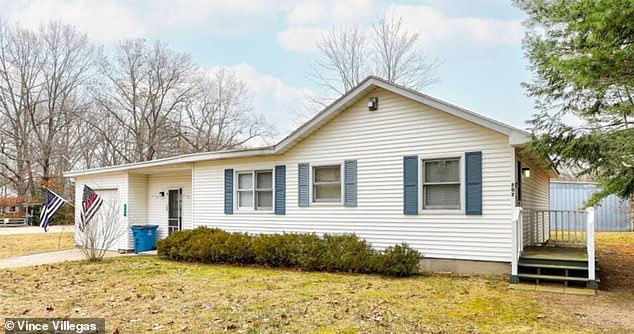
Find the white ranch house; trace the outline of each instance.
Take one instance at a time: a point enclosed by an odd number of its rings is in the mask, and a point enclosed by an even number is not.
[[[558,175],[547,163],[521,154],[521,149],[530,139],[526,132],[420,93],[384,81],[370,76],[273,147],[192,154],[146,162],[69,172],[65,175],[75,179],[77,216],[81,205],[83,185],[89,185],[114,207],[120,208],[117,223],[126,232],[112,248],[126,252],[134,248],[129,226],[138,224],[159,224],[159,238],[163,238],[173,231],[204,226],[249,233],[355,233],[379,249],[404,242],[422,253],[421,265],[425,270],[438,271],[493,273],[513,273],[513,279],[536,273],[529,271],[522,273],[522,251],[525,246],[543,245],[548,242],[553,213],[549,211],[549,179]],[[585,258],[586,267],[595,261]]]

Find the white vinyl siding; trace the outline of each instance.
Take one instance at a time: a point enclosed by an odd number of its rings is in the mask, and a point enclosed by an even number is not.
[[[523,219],[526,221],[535,217],[534,210],[549,210],[550,206],[549,202],[550,192],[550,178],[542,169],[527,159],[523,159],[518,156],[517,158],[520,159],[523,168],[530,168],[530,177],[522,177],[521,198],[521,205],[524,210]],[[529,239],[529,233],[528,224],[524,224],[524,239],[526,243]],[[546,227],[550,214],[539,215],[539,221],[541,222],[542,218]],[[544,229],[543,233],[548,235],[548,230]]]
[[[130,250],[134,248],[133,238],[130,226],[135,225],[159,225],[158,232],[158,237],[163,238],[167,236],[168,217],[168,191],[182,189],[182,223],[183,229],[191,229],[193,208],[192,193],[192,178],[191,167],[180,166],[175,170],[153,171],[149,173],[145,170],[130,172],[106,173],[97,175],[77,176],[75,182],[75,215],[77,224],[79,218],[83,188],[85,183],[99,193],[116,191],[118,201],[117,208],[120,217],[119,223],[123,232],[120,239],[111,250]],[[128,214],[124,216],[124,204]],[[159,195],[163,192],[164,196]]]
[[[139,225],[143,225],[147,223],[148,219],[148,175],[140,174],[129,174],[128,176],[129,190],[127,207],[128,205],[128,226]],[[134,249],[134,242],[131,229],[128,229],[128,245],[127,249]]]
[[[128,177],[127,172],[117,172],[115,173],[107,173],[96,176],[78,176],[75,180],[75,225],[78,226],[79,222],[82,202],[84,185],[91,187],[95,192],[104,194],[104,201],[100,210],[102,212],[107,211],[116,212],[118,216],[117,223],[121,232],[117,241],[111,246],[110,250],[116,251],[120,249],[124,250],[129,249],[129,238],[127,217],[124,217],[122,205],[128,201]],[[79,229],[75,229],[75,240],[79,245]],[[92,223],[97,220],[93,219]]]
[[[484,260],[510,262],[511,218],[514,151],[506,136],[381,89],[377,89],[357,102],[283,155],[198,162],[193,166],[196,183],[194,192],[195,208],[194,226],[210,226],[232,231],[255,233],[276,233],[287,232],[310,233],[354,233],[381,249],[404,241],[421,252],[424,256],[434,258]],[[468,151],[482,151],[483,215],[467,216],[460,209],[444,214],[423,211],[419,215],[403,216],[403,156],[412,155],[423,157],[462,157]],[[286,215],[248,213],[229,215],[224,214],[224,168],[231,168],[237,171],[265,169],[280,164],[286,164]],[[298,163],[309,163],[313,167],[348,159],[357,159],[357,207],[348,207],[311,202],[308,208],[298,208]],[[367,108],[368,96],[379,96],[379,110],[370,112]]]
[[[148,175],[148,191],[147,195],[148,201],[148,215],[147,224],[158,225],[158,238],[165,238],[168,233],[168,191],[182,189],[182,229],[192,229],[192,176],[191,172],[169,172],[167,171],[161,174],[156,174]],[[164,191],[164,196],[159,195]]]

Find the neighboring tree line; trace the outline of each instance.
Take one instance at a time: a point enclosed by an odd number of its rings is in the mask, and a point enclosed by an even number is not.
[[[37,198],[38,184],[57,185],[64,191],[63,171],[145,161],[186,153],[241,148],[254,138],[270,138],[275,132],[274,127],[253,110],[252,95],[246,83],[229,70],[221,68],[212,72],[206,71],[192,61],[189,55],[173,51],[163,42],[149,43],[142,39],[120,40],[111,48],[100,47],[90,42],[86,34],[74,27],[54,22],[41,25],[38,31],[0,21],[0,181],[8,182],[21,199],[32,200]],[[333,99],[343,94],[371,74],[414,89],[419,89],[435,81],[434,70],[438,64],[419,45],[420,34],[407,30],[400,17],[381,15],[375,19],[371,30],[363,31],[356,25],[335,27],[317,42],[319,52],[309,75],[323,89],[322,96],[310,100],[300,117],[304,120]]]
[[[602,197],[612,194],[634,201],[634,7],[631,0],[592,1],[578,0],[515,0],[515,4],[527,13],[527,35],[524,41],[526,53],[535,76],[533,81],[525,85],[530,95],[537,99],[539,111],[531,121],[535,136],[529,148],[532,152],[552,159],[555,165],[576,171],[577,176],[589,175],[600,182],[603,190],[595,195],[587,204],[596,205]]]
[[[43,24],[37,31],[0,21],[0,178],[16,191],[19,198],[36,199],[39,183],[64,186],[63,171],[144,161],[185,153],[238,148],[255,138],[268,138],[275,130],[262,116],[254,113],[251,93],[246,84],[231,71],[221,68],[212,72],[206,71],[192,61],[189,55],[172,51],[162,42],[149,43],[142,39],[121,40],[111,49],[95,46],[84,33],[72,26],[55,23]]]

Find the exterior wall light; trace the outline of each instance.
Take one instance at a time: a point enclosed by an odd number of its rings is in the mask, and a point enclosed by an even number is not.
[[[373,97],[368,100],[368,108],[370,111],[374,111],[378,110],[379,104],[379,102],[378,97]]]
[[[522,174],[524,178],[529,178],[531,176],[531,172],[530,168],[522,168]]]

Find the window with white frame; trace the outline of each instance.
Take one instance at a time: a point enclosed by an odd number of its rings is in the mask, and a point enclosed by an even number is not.
[[[273,179],[272,170],[266,171],[255,171],[255,186],[255,198],[256,210],[271,210],[273,201]]]
[[[444,159],[437,159],[423,160],[423,185],[422,189],[423,195],[423,209],[460,209],[460,189],[461,185],[460,176],[460,158],[448,158]]]
[[[237,172],[237,205],[238,209],[272,210],[273,196],[273,177],[272,170],[257,170],[259,171]]]
[[[313,202],[341,202],[341,165],[330,165],[328,166],[315,166],[313,169]]]

